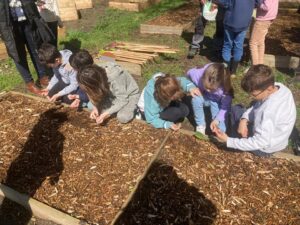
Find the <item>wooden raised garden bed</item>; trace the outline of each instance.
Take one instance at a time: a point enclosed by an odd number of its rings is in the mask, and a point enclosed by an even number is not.
[[[109,7],[115,8],[117,9],[130,11],[134,11],[138,12],[143,10],[147,8],[152,5],[160,2],[160,0],[110,0],[109,3]]]
[[[170,34],[181,35],[183,31],[184,30],[190,27],[198,15],[199,10],[199,6],[193,3],[189,3],[177,8],[151,20],[140,26],[140,32],[144,34]]]
[[[123,225],[136,224],[150,225],[157,224],[203,224],[207,225],[212,224],[286,224],[293,225],[300,224],[300,164],[292,161],[270,158],[259,158],[247,153],[237,153],[222,151],[212,144],[197,140],[191,137],[179,133],[170,137],[163,149],[163,153],[157,162],[153,164],[148,174],[142,182],[124,214],[120,218],[117,224]]]
[[[111,119],[105,126],[99,126],[89,120],[87,112],[77,112],[69,108],[38,101],[19,95],[10,94],[0,98],[0,178],[2,183],[20,192],[33,197],[38,200],[75,217],[92,223],[107,224],[111,223],[128,198],[159,148],[166,134],[165,130],[157,130],[136,121],[126,125],[120,125],[115,119]]]

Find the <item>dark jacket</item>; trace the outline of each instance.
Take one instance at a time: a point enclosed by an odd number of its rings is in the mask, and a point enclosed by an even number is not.
[[[221,6],[225,9],[224,22],[224,26],[225,28],[234,32],[240,32],[248,29],[249,26],[251,22],[251,18],[253,13],[253,10],[258,3],[260,1],[256,0],[213,0],[213,2]]]
[[[17,44],[15,41],[15,35],[13,31],[12,17],[11,16],[9,10],[9,0],[0,0],[0,36],[1,38],[4,42],[5,43],[8,54],[11,58],[18,62],[20,61],[19,55],[17,49]],[[21,0],[24,13],[26,17],[27,21],[31,27],[33,34],[37,31],[37,24],[38,22],[41,27],[40,23],[44,24],[43,23],[34,0]],[[37,43],[37,47],[38,46],[42,43]],[[49,34],[44,34],[47,35]]]

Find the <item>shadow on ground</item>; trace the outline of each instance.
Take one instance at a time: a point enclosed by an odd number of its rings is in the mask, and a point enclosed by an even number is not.
[[[153,225],[153,224],[160,225],[166,224],[181,225],[197,224],[206,225],[213,224],[217,214],[217,210],[213,203],[208,199],[196,188],[188,183],[183,179],[179,177],[173,167],[162,161],[157,161],[152,165],[145,178],[141,182],[129,205],[116,223],[119,225],[130,225],[134,224]]]
[[[67,120],[67,114],[59,112],[55,109],[51,109],[41,114],[39,120],[30,133],[27,140],[22,149],[18,157],[15,158],[8,169],[6,179],[2,182],[7,186],[27,195],[33,196],[47,178],[52,186],[53,185],[58,182],[60,174],[63,170],[63,164],[62,157],[64,137],[59,131],[59,127]],[[29,204],[29,197],[28,198],[25,207],[28,211],[5,198],[0,207],[0,225],[27,225],[32,216]]]

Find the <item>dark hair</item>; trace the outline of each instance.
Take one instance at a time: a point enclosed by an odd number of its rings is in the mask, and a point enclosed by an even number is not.
[[[250,93],[257,90],[264,90],[268,88],[270,86],[274,85],[275,81],[275,78],[273,74],[272,69],[268,66],[261,64],[257,64],[259,65],[254,65],[250,67],[250,68],[244,76],[241,82],[241,86],[244,91],[248,93]]]
[[[184,96],[184,92],[182,90],[178,80],[177,80],[175,76],[172,76],[168,74],[163,76],[158,77],[155,83],[155,85],[154,96],[157,101],[161,107],[167,107],[173,99],[174,100],[179,100]]]
[[[217,90],[220,87],[224,88],[225,93],[230,95],[233,96],[234,94],[233,89],[231,84],[230,73],[223,63],[213,63],[207,67],[201,80],[205,89],[213,90]]]
[[[92,57],[88,51],[83,49],[75,53],[70,56],[69,61],[70,64],[74,69],[78,71],[84,67],[88,65],[92,65],[94,62]]]
[[[47,43],[43,43],[39,49],[38,52],[38,57],[41,64],[44,64],[55,63],[55,61],[56,59],[61,57],[61,55],[57,48],[53,45]]]
[[[105,69],[102,68],[96,65],[88,65],[79,71],[77,75],[77,80],[81,89],[86,92],[89,97],[89,98],[94,105],[99,106],[109,94],[110,93],[108,79]]]

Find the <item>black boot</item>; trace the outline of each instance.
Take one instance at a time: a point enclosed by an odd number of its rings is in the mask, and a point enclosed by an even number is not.
[[[233,79],[236,75],[236,73],[239,63],[239,61],[232,61],[231,64],[230,71]]]

